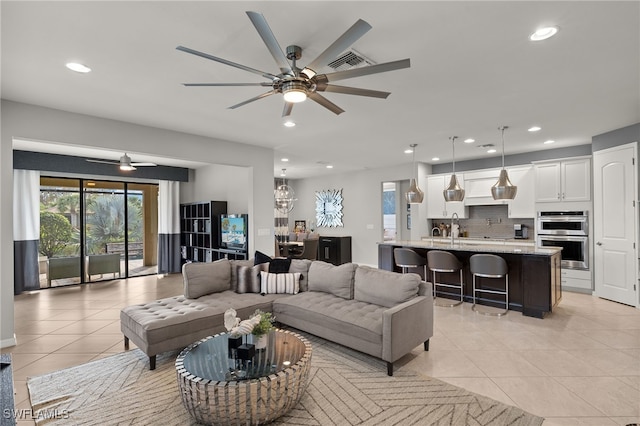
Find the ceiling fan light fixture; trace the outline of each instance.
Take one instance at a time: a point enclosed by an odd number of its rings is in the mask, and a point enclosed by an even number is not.
[[[121,164],[119,168],[123,171],[130,171],[137,170],[136,167],[133,166],[129,164]]]
[[[284,100],[291,103],[297,103],[305,101],[307,97],[307,89],[305,85],[301,82],[297,81],[291,81],[283,84],[282,89]]]

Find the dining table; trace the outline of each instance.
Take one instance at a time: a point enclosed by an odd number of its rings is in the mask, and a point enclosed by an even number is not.
[[[279,242],[280,252],[282,257],[287,257],[292,254],[295,254],[296,250],[294,249],[298,247],[303,247],[304,243],[300,241],[289,241],[287,242]],[[293,248],[293,250],[290,249]]]

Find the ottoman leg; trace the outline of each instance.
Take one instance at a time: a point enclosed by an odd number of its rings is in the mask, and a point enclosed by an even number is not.
[[[149,369],[151,370],[155,370],[156,366],[156,355],[154,355],[149,357],[150,367]]]
[[[129,338],[126,336],[124,336],[124,348],[125,350],[129,350]]]

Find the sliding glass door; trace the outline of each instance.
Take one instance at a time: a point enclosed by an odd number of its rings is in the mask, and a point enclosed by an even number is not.
[[[157,273],[157,185],[94,180],[42,177],[41,182],[41,236],[40,240],[41,268],[41,287],[46,287],[97,281]]]

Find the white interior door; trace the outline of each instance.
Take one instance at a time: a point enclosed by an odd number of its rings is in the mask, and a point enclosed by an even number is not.
[[[633,306],[638,303],[637,290],[637,263],[636,246],[638,218],[635,205],[637,191],[635,158],[638,144],[632,143],[594,153],[594,256],[595,288],[597,296]]]

